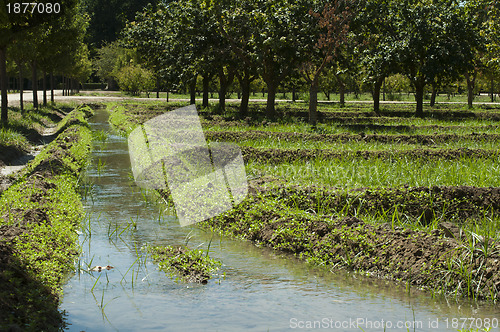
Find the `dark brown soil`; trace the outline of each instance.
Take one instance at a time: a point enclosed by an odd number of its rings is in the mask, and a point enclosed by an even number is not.
[[[382,121],[372,121],[375,123],[370,123],[364,119],[355,119],[346,118],[345,124],[342,120],[335,124],[335,126],[347,129],[356,132],[370,132],[374,131],[382,133],[386,132],[399,133],[406,133],[410,134],[418,130],[435,130],[437,134],[442,131],[464,129],[477,132],[499,129],[500,125],[468,126],[466,127],[462,125],[451,125],[447,126],[435,125],[385,125],[380,123],[392,121],[390,118],[378,118]],[[244,127],[259,125],[259,123],[252,123],[251,118],[247,118],[248,121],[226,120],[202,120],[202,124],[205,123],[212,126],[216,125],[226,127]],[[268,126],[274,126],[275,122],[270,122]],[[397,120],[408,121],[405,119],[395,119]],[[356,120],[362,120],[358,124]],[[268,132],[272,134],[273,132]]]
[[[325,159],[343,159],[348,158],[371,159],[377,158],[384,159],[408,157],[412,159],[429,160],[439,159],[450,160],[455,160],[468,157],[477,159],[498,157],[500,154],[500,150],[470,149],[466,148],[454,149],[416,149],[404,151],[338,151],[319,149],[314,150],[296,149],[291,150],[279,149],[269,149],[246,147],[241,147],[243,155],[245,161],[254,161],[262,163],[273,163],[277,164],[286,163],[303,160],[312,160],[320,158]]]

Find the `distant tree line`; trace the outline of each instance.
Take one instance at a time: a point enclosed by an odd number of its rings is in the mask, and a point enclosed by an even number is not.
[[[431,105],[435,102],[435,95],[457,80],[466,82],[469,106],[472,107],[478,77],[489,78],[492,86],[500,76],[500,28],[500,5],[499,1],[389,0],[356,1],[352,0],[300,0],[288,1],[266,0],[245,1],[241,0],[191,0],[149,5],[130,22],[121,33],[120,46],[136,51],[136,59],[128,63],[126,68],[147,71],[148,84],[169,89],[188,88],[192,103],[199,84],[203,93],[203,105],[207,107],[210,84],[216,77],[219,96],[219,108],[225,108],[225,97],[231,85],[237,85],[242,97],[240,111],[243,116],[247,112],[251,84],[260,80],[267,92],[267,116],[275,116],[275,98],[279,88],[291,89],[304,84],[308,85],[310,122],[315,124],[317,95],[321,88],[336,85],[342,104],[347,86],[353,81],[359,82],[372,93],[374,110],[378,112],[381,90],[388,77],[408,83],[415,95],[417,115],[422,115],[425,89],[431,90]]]
[[[38,81],[36,75],[66,77],[66,82],[85,81],[90,77],[107,82],[111,90],[116,82],[120,88],[133,94],[155,90],[178,91],[188,91],[193,104],[197,93],[201,90],[203,106],[208,106],[210,93],[217,89],[219,101],[218,106],[223,111],[227,94],[235,90],[241,98],[240,114],[247,115],[250,93],[257,91],[267,91],[267,116],[275,117],[275,101],[280,91],[291,91],[295,100],[297,92],[306,93],[309,104],[309,121],[314,125],[317,120],[317,94],[322,91],[329,98],[332,91],[338,92],[341,105],[348,90],[357,93],[368,91],[372,93],[374,110],[378,112],[381,95],[386,91],[414,92],[416,103],[416,115],[423,115],[423,97],[429,92],[432,106],[438,92],[453,93],[452,86],[462,81],[471,108],[479,82],[484,85],[486,81],[492,97],[500,76],[500,2],[493,0],[447,1],[443,0],[331,0],[253,0],[121,1],[111,0],[67,0],[60,3],[65,12],[57,15],[9,15],[2,7],[0,26],[0,69],[3,95],[7,85],[7,71],[19,75],[19,81],[30,71],[33,83]],[[2,98],[2,122],[6,116],[6,98]]]

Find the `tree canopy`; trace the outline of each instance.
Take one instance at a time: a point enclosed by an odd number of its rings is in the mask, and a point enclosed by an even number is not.
[[[43,70],[62,74],[82,81],[90,75],[89,57],[93,57],[93,70],[111,89],[114,81],[134,93],[142,89],[156,89],[158,97],[160,89],[189,91],[193,103],[197,88],[203,90],[203,105],[208,106],[208,91],[210,87],[219,91],[219,109],[224,110],[226,94],[235,80],[242,98],[239,114],[246,115],[252,82],[259,82],[267,92],[266,114],[275,117],[275,101],[278,90],[309,87],[310,123],[316,122],[316,96],[319,90],[339,89],[341,104],[345,90],[351,83],[372,91],[374,111],[378,111],[382,85],[393,75],[400,81],[405,76],[416,99],[416,115],[422,115],[425,90],[430,88],[434,94],[445,85],[457,80],[465,80],[471,108],[478,75],[488,77],[493,84],[500,74],[500,5],[495,0],[470,0],[464,1],[442,0],[370,0],[362,2],[355,0],[303,0],[289,1],[261,0],[221,0],[160,1],[156,0],[127,1],[66,0],[61,2],[61,12],[42,16],[30,13],[12,14],[7,11],[14,1],[1,0],[0,19],[0,70],[4,88],[8,45],[17,63],[35,63]],[[142,88],[132,87],[133,77],[145,81]],[[6,98],[2,97],[2,120],[6,121]]]

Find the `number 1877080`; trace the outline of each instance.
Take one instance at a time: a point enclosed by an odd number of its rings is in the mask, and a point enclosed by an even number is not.
[[[7,3],[7,10],[9,14],[22,14],[27,13],[36,14],[34,13],[43,14],[54,14],[52,13],[58,14],[61,10],[61,5],[58,3]]]

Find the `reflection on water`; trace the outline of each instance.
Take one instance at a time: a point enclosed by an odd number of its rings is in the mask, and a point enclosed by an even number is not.
[[[309,267],[294,258],[243,242],[226,239],[192,227],[181,228],[176,218],[160,212],[165,208],[146,200],[130,178],[130,162],[125,139],[115,134],[108,128],[106,112],[98,112],[91,121],[94,130],[105,130],[111,132],[105,145],[98,143],[93,154],[93,165],[105,165],[92,167],[88,174],[90,182],[94,184],[91,195],[84,201],[89,218],[82,227],[80,238],[83,253],[80,259],[81,271],[73,276],[64,288],[64,298],[60,309],[66,311],[70,331],[236,331],[244,330],[263,331],[280,331],[296,328],[330,327],[338,331],[382,331],[382,321],[395,332],[408,329],[396,328],[399,321],[420,324],[409,331],[430,331],[438,319],[439,324],[435,331],[458,331],[452,325],[452,319],[470,317],[495,319],[500,316],[499,308],[466,304],[459,305],[452,301],[448,303],[442,299],[433,299],[427,294],[412,290],[409,295],[404,286],[396,286],[392,283],[341,272],[334,273]],[[181,283],[169,277],[146,258],[141,248],[147,244],[156,245],[188,244],[192,248],[199,246],[206,249],[211,239],[210,254],[224,263],[217,276],[206,285]],[[111,265],[115,269],[98,272],[85,271],[97,265]]]

